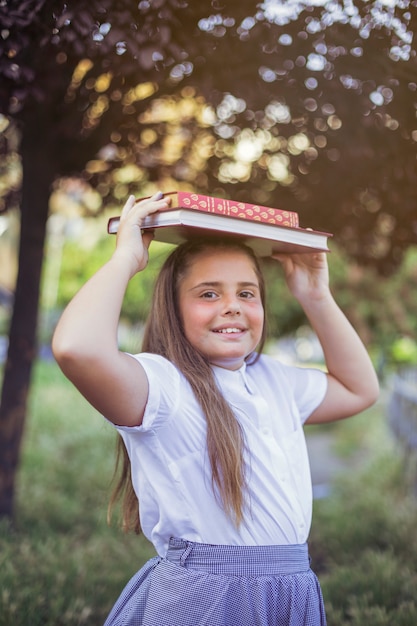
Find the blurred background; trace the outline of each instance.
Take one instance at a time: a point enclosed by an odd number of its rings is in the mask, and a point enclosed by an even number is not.
[[[111,254],[116,241],[105,233],[108,218],[119,213],[129,193],[139,196],[180,189],[298,212],[301,226],[333,233],[329,258],[333,293],[369,350],[381,381],[381,399],[374,408],[341,424],[307,428],[316,506],[310,544],[314,567],[322,581],[330,625],[417,625],[417,539],[415,535],[417,483],[417,6],[416,0],[248,1],[209,0],[73,1],[1,1],[0,7],[0,625],[101,624],[125,582],[153,551],[143,538],[127,537],[106,524],[106,506],[114,464],[114,433],[65,380],[51,357],[50,341],[58,317],[71,297]],[[292,300],[279,276],[268,263],[264,265],[269,287],[269,352],[289,362],[322,365],[322,354],[298,304]],[[120,348],[138,352],[155,276],[170,247],[153,242],[148,271],[133,279],[126,295],[119,335]]]

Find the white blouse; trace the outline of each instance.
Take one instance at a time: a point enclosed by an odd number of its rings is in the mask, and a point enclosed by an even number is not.
[[[174,536],[202,543],[239,545],[265,545],[305,543],[309,534],[312,512],[312,489],[308,456],[302,425],[324,398],[327,387],[326,375],[320,370],[292,367],[263,354],[254,365],[244,365],[236,371],[213,367],[214,374],[223,394],[231,405],[243,429],[246,445],[245,461],[248,490],[244,523],[237,529],[226,515],[213,492],[209,460],[206,451],[206,422],[189,384],[177,368],[164,358],[157,355],[143,353],[134,356],[145,369],[149,382],[149,396],[142,425],[137,427],[116,427],[123,438],[131,460],[133,484],[139,500],[142,531],[161,556],[165,556],[169,538]]]

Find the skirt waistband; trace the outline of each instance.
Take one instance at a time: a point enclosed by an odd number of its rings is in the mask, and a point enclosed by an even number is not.
[[[214,574],[226,574],[238,576],[253,576],[294,574],[308,571],[310,567],[307,543],[291,545],[251,546],[217,545],[204,544],[176,538],[171,538],[169,544],[166,560],[172,563],[186,568],[198,570]]]

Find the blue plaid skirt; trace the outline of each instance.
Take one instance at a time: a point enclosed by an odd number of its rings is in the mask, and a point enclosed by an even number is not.
[[[201,544],[172,538],[166,558],[155,557],[147,562],[126,586],[103,626],[326,626],[326,620],[322,595],[318,579],[310,567],[307,544],[276,546],[230,546]]]

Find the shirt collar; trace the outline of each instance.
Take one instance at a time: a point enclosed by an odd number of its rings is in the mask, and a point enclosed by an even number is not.
[[[236,370],[231,370],[217,366],[213,365],[211,366],[216,378],[222,387],[222,385],[225,385],[228,387],[233,387],[242,389],[245,388],[249,393],[253,393],[248,380],[247,369],[247,365],[245,361],[240,368]]]

